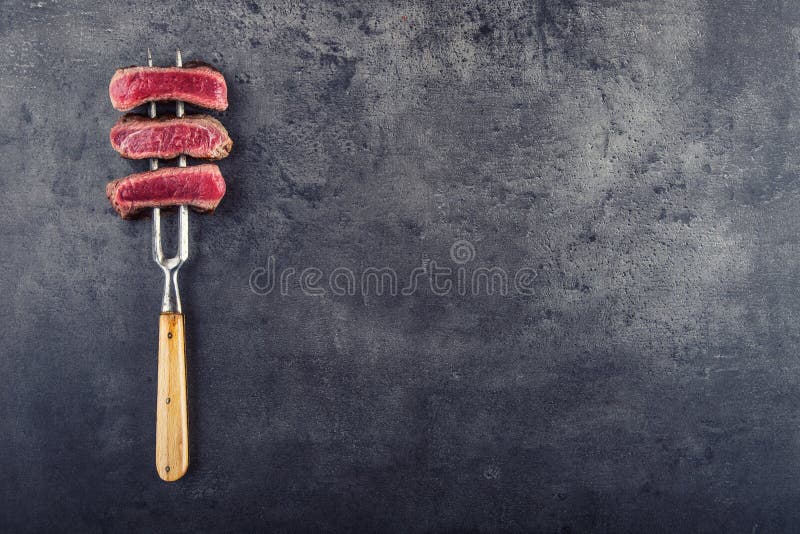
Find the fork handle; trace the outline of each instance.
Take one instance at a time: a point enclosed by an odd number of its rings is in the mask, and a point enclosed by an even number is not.
[[[166,481],[174,481],[180,478],[186,473],[189,461],[188,454],[188,426],[186,380],[184,314],[172,312],[160,313],[159,329],[157,409],[156,418],[156,465],[159,476]]]

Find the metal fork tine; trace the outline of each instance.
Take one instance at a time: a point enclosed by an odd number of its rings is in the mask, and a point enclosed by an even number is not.
[[[184,116],[184,102],[180,101],[176,101],[176,116],[180,118]],[[182,67],[183,65],[182,59],[182,55],[180,49],[176,49],[176,67]],[[184,167],[185,165],[185,156],[181,155],[184,161]]]
[[[161,225],[160,208],[153,208],[152,217],[152,252],[154,261],[163,267],[164,259],[161,241]]]
[[[152,249],[153,259],[161,266],[164,258],[161,242],[160,208],[155,207],[152,213],[153,220],[152,237]],[[148,106],[148,114],[151,119],[156,118],[157,110],[155,102],[150,102]],[[158,159],[152,157],[149,161],[149,166],[151,171],[157,170],[159,165]],[[152,55],[149,46],[147,49],[147,63],[149,67],[153,67]]]
[[[184,205],[179,206],[180,224],[180,239],[178,255],[184,262],[188,257],[188,207]],[[176,101],[176,115],[179,119],[185,115],[184,102],[180,101]],[[176,53],[176,67],[183,67],[181,50],[177,48]],[[187,163],[185,154],[181,154],[178,158],[178,167],[186,167]]]
[[[150,102],[148,108],[148,113],[150,118],[155,118],[157,114],[156,102]],[[154,158],[150,158],[150,169],[155,171],[158,167],[158,159]],[[153,67],[153,62],[151,52],[148,46],[147,53],[147,62],[149,67]]]
[[[188,227],[189,213],[187,205],[181,205],[179,208],[179,227],[180,237],[178,254],[181,264],[188,259]]]

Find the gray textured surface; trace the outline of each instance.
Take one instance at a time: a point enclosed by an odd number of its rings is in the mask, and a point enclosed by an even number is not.
[[[0,296],[0,527],[7,531],[183,531],[244,529],[361,531],[530,530],[547,532],[698,531],[755,532],[796,531],[800,520],[800,390],[798,268],[800,3],[789,1],[724,0],[479,2],[459,5],[452,2],[340,3],[179,2],[173,6],[148,3],[3,2],[0,19]],[[230,189],[216,216],[192,217],[191,258],[181,275],[188,318],[191,472],[174,486],[160,483],[153,468],[156,331],[161,275],[149,255],[149,222],[120,222],[102,195],[105,181],[146,167],[117,158],[106,137],[118,115],[107,100],[107,83],[116,67],[142,62],[148,44],[164,64],[179,45],[188,59],[208,59],[230,80],[230,110],[220,115],[235,141],[233,154],[220,164]],[[447,262],[449,246],[465,238],[478,250],[473,265],[537,268],[535,296],[436,296],[428,289],[406,297],[255,295],[248,288],[249,273],[275,256],[280,266],[360,269],[374,264],[408,272],[424,258]]]

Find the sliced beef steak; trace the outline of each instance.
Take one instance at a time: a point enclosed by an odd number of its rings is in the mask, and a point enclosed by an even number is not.
[[[225,128],[218,120],[206,115],[195,115],[179,118],[172,116],[163,116],[153,119],[138,115],[129,114],[122,117],[111,129],[110,140],[113,148],[124,157],[132,159],[144,159],[148,158],[171,159],[183,154],[196,158],[217,160],[227,157],[233,144]]]
[[[206,212],[213,211],[218,205],[226,190],[225,182],[217,166],[213,164],[203,164],[189,167],[170,167],[135,174],[110,182],[106,188],[106,193],[114,208],[123,218],[130,218],[147,208],[172,206],[186,204],[198,211]]]
[[[115,110],[128,111],[138,106],[151,101],[181,100],[194,105],[220,111],[227,109],[227,86],[221,73],[209,65],[197,62],[191,62],[182,67],[131,67],[118,69],[112,77],[109,87],[109,95]]]

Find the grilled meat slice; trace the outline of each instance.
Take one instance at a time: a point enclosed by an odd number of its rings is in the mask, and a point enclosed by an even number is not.
[[[133,174],[113,181],[106,185],[106,193],[114,208],[123,218],[133,218],[141,211],[148,208],[173,206],[185,204],[200,212],[211,212],[216,208],[226,191],[226,184],[216,164],[202,164],[189,167],[167,167],[156,170]]]
[[[138,106],[151,101],[180,100],[197,106],[222,111],[228,107],[226,83],[221,73],[209,65],[198,62],[189,62],[183,67],[131,67],[118,69],[112,77],[109,87],[109,95],[115,109],[122,111],[129,111]]]
[[[194,115],[177,118],[173,116],[164,116],[154,119],[138,115],[129,114],[122,117],[111,129],[110,140],[113,148],[125,158],[134,159],[145,159],[149,158],[172,159],[183,153],[195,158],[217,160],[227,157],[232,147],[233,143],[223,125],[216,119],[207,115]]]

